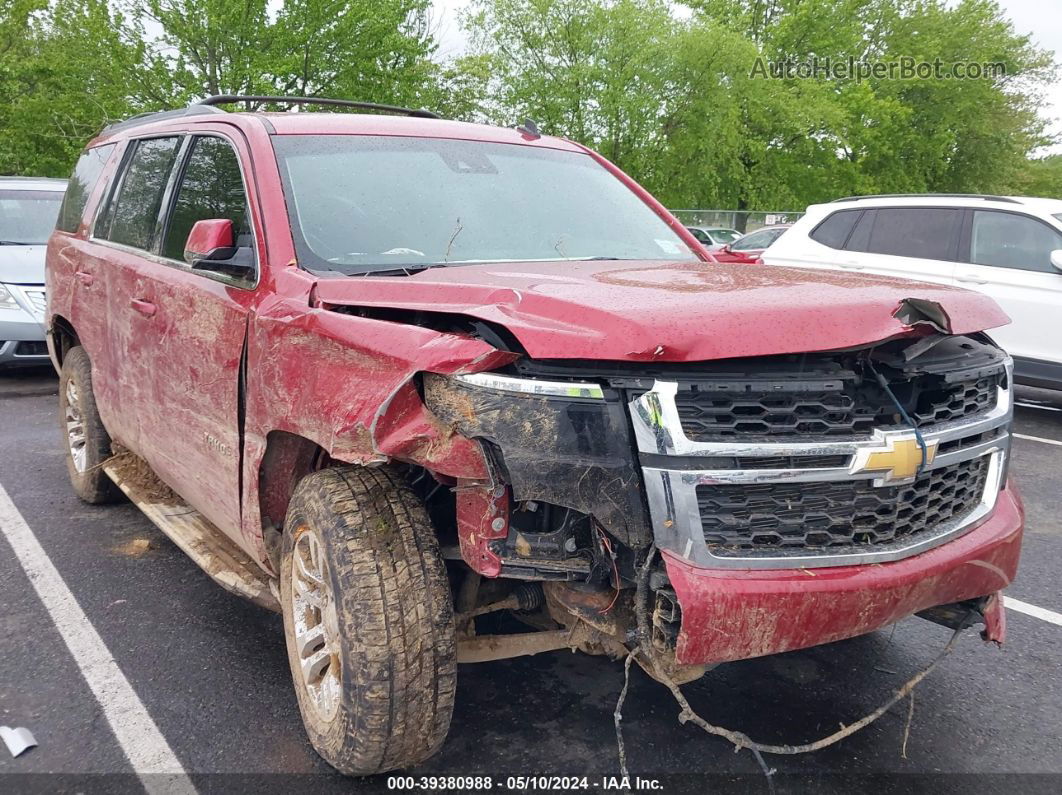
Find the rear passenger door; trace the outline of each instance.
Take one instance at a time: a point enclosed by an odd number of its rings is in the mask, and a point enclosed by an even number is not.
[[[149,346],[150,320],[137,309],[150,295],[150,286],[142,269],[154,245],[162,200],[183,139],[178,134],[131,140],[127,142],[119,169],[112,183],[108,200],[97,215],[88,252],[80,268],[94,280],[85,292],[96,296],[105,293],[106,302],[94,302],[98,312],[106,312],[107,343],[104,351],[91,351],[95,368],[106,364],[106,413],[101,412],[114,439],[143,457],[149,458],[148,451],[141,442],[142,428],[152,424],[154,390],[147,374],[155,352]]]
[[[839,255],[840,267],[847,270],[863,271],[902,278],[945,284],[954,284],[955,264],[958,255],[963,212],[959,209],[942,207],[882,207],[866,209],[856,221],[844,245],[844,252]]]
[[[967,219],[968,235],[964,241],[963,262],[958,265],[956,275],[958,285],[982,291],[995,299],[1011,318],[1012,324],[989,331],[999,344],[1014,356],[1045,362],[1062,362],[1062,352],[1059,345],[1059,320],[1062,315],[1062,274],[1050,261],[1051,251],[1062,248],[1062,233],[1042,220],[1021,213],[998,210],[970,210]]]

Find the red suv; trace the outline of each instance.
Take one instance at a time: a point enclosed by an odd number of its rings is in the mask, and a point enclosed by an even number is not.
[[[999,592],[1016,573],[1022,529],[1022,505],[1006,478],[1011,411],[1009,359],[983,332],[1008,320],[988,297],[952,288],[843,274],[714,264],[681,224],[631,179],[587,148],[525,127],[514,130],[439,120],[428,113],[376,106],[377,113],[223,113],[220,99],[117,124],[91,142],[76,166],[61,217],[78,219],[53,233],[47,259],[49,348],[61,375],[60,414],[73,489],[90,503],[127,495],[222,586],[283,613],[289,659],[307,733],[318,752],[340,770],[361,775],[415,764],[440,749],[450,720],[458,664],[564,648],[617,656],[632,650],[651,675],[683,682],[722,662],[796,649],[869,632],[916,613],[953,627],[976,617],[994,640],[1003,636]],[[485,614],[503,611],[526,626],[519,632]]]

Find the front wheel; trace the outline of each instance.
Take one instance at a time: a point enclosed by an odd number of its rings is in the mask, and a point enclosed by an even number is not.
[[[308,475],[296,486],[287,515],[281,563],[281,594],[287,649],[302,718],[312,746],[328,763],[347,774],[368,775],[411,766],[433,755],[441,746],[449,727],[456,685],[456,656],[453,608],[447,578],[434,530],[422,505],[401,477],[388,468],[336,467]]]

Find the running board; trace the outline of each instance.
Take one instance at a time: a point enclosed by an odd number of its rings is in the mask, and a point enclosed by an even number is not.
[[[161,499],[156,495],[172,493],[150,470],[145,462],[128,452],[124,452],[103,463],[104,471],[141,511],[215,582],[228,591],[273,611],[280,612],[279,602],[271,586],[272,580],[237,545],[196,510],[176,496]]]

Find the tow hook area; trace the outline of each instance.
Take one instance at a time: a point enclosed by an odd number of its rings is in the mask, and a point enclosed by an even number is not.
[[[1006,628],[1005,610],[1003,605],[1001,591],[986,596],[938,606],[916,613],[922,618],[952,629],[964,629],[979,623],[985,625],[980,637],[987,642],[993,642],[1000,646],[1005,642]]]

